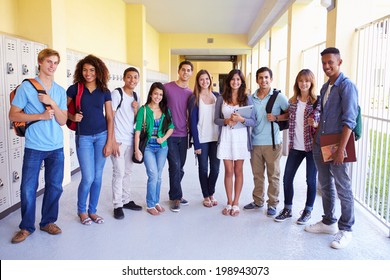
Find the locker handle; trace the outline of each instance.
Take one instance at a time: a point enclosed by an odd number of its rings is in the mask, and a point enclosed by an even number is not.
[[[13,74],[14,73],[14,69],[12,63],[8,62],[7,65],[7,74]]]
[[[0,180],[0,188],[4,186],[4,184],[1,178]]]
[[[18,181],[20,178],[19,173],[16,171],[14,171],[13,174],[13,181],[14,183]]]
[[[22,64],[22,74],[24,75],[28,75],[29,71],[28,66],[26,64]]]

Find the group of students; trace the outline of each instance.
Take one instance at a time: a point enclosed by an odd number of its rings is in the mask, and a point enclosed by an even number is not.
[[[267,204],[267,215],[279,223],[292,217],[293,183],[295,175],[302,161],[306,158],[306,170],[307,194],[306,203],[297,223],[306,224],[310,218],[316,195],[316,184],[317,172],[322,194],[324,213],[322,221],[304,228],[308,232],[337,234],[331,244],[332,248],[344,248],[351,239],[351,228],[354,222],[353,211],[353,197],[348,170],[349,163],[343,163],[343,149],[354,125],[357,113],[357,90],[354,84],[340,72],[341,58],[337,48],[327,48],[321,53],[324,72],[330,78],[321,90],[321,98],[316,95],[314,74],[308,69],[301,70],[296,77],[293,96],[290,100],[279,92],[270,114],[265,109],[268,101],[275,92],[272,88],[273,72],[267,67],[262,67],[256,71],[256,81],[259,87],[253,94],[248,94],[244,74],[238,69],[233,69],[228,75],[221,95],[213,91],[212,78],[207,70],[201,70],[197,73],[193,92],[189,87],[189,80],[194,71],[191,61],[181,61],[178,70],[178,80],[164,84],[157,82],[151,85],[145,104],[141,108],[134,90],[139,82],[139,71],[131,66],[123,74],[124,86],[111,92],[107,88],[109,72],[103,61],[92,55],[88,55],[77,63],[74,75],[74,84],[66,91],[53,81],[53,76],[60,59],[59,53],[51,49],[45,49],[38,54],[39,71],[37,78],[48,94],[33,94],[34,90],[28,83],[22,83],[12,104],[9,115],[11,121],[27,121],[42,120],[31,125],[27,131],[21,185],[21,202],[22,220],[19,226],[20,230],[13,236],[12,243],[23,242],[35,229],[35,202],[40,163],[45,162],[45,188],[40,229],[51,234],[58,234],[62,231],[55,223],[58,216],[58,204],[62,191],[63,167],[64,162],[62,126],[69,120],[79,123],[76,133],[76,145],[81,174],[81,179],[78,189],[77,213],[82,224],[103,223],[105,219],[97,214],[97,208],[106,158],[110,155],[113,165],[112,190],[115,219],[124,219],[123,208],[139,211],[143,208],[130,199],[130,178],[133,152],[138,161],[143,158],[148,178],[146,192],[147,213],[158,215],[165,210],[160,203],[161,174],[168,158],[170,211],[177,212],[189,202],[183,197],[182,181],[188,148],[192,143],[198,162],[199,180],[205,208],[215,206],[219,204],[214,195],[221,159],[224,166],[224,180],[227,202],[222,211],[223,215],[237,216],[240,212],[239,201],[244,179],[243,166],[245,160],[250,159],[254,182],[253,201],[243,207],[248,210],[260,208]],[[289,120],[289,151],[283,179],[284,191],[284,209],[276,216],[280,185],[280,160],[282,153],[282,140],[277,121]],[[322,161],[319,146],[319,134],[342,132],[339,148],[334,155],[333,163],[327,164]],[[81,101],[81,111],[74,114],[67,112],[67,105],[76,98],[79,82],[85,86]],[[337,219],[334,215],[336,189],[341,201],[341,216],[336,226]],[[139,150],[140,134],[146,124],[147,144],[144,153]],[[253,106],[250,115],[240,115],[239,107]],[[268,177],[267,201],[265,199],[265,169]],[[50,111],[44,108],[43,103],[51,106]]]

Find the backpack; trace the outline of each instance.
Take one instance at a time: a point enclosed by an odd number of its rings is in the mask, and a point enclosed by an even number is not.
[[[28,127],[35,123],[39,121],[40,120],[34,120],[36,121],[26,122],[12,122],[12,126],[14,131],[17,136],[21,137],[25,137],[26,131]],[[31,78],[29,79],[23,79],[22,83],[26,81],[30,82],[30,83],[38,93],[47,94],[45,90],[42,86],[36,79]],[[10,103],[12,106],[12,102],[16,94],[17,90],[20,85],[17,86],[17,87],[10,92]],[[52,109],[50,105],[45,105],[44,103],[46,110]]]
[[[362,132],[362,124],[361,109],[359,104],[358,107],[358,114],[356,120],[356,125],[354,129],[353,129],[355,141],[359,140],[361,138]]]
[[[272,94],[266,105],[266,113],[268,114],[272,112],[272,109],[274,104],[277,97],[280,92],[280,90],[274,89]],[[287,120],[285,121],[278,121],[279,129],[281,131],[285,130],[289,128],[289,121]],[[272,141],[273,145],[273,149],[275,150],[274,128],[274,122],[271,122]],[[280,110],[280,114],[284,114],[285,112],[286,111]]]
[[[77,113],[81,113],[81,99],[84,89],[84,84],[79,82],[77,85],[78,85],[78,88],[77,93],[75,99],[72,99],[68,105],[68,112],[73,115]],[[78,129],[79,122],[75,122],[68,119],[66,123],[67,127],[71,130],[76,131],[76,129]]]
[[[116,110],[117,111],[121,106],[123,99],[123,93],[122,88],[119,87],[114,90],[117,90],[119,92],[121,97],[120,102],[117,107]],[[137,100],[138,102],[138,98],[136,92],[133,92],[133,96],[136,102]]]

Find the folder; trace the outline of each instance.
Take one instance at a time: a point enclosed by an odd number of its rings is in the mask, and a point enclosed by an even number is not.
[[[332,153],[336,148],[337,150],[340,140],[341,136],[341,132],[340,134],[325,134],[320,136],[320,145],[324,163],[329,163],[333,161],[328,159]],[[348,140],[345,150],[344,158],[344,162],[356,162],[356,156],[355,145],[354,134],[352,131],[351,134]]]

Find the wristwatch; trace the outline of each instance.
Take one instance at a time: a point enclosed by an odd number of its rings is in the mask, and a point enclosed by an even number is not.
[[[278,116],[275,116],[276,122],[278,122]]]

